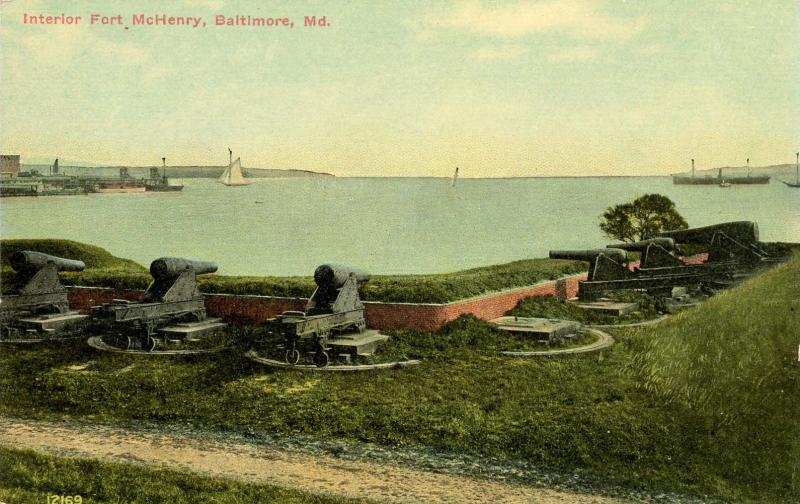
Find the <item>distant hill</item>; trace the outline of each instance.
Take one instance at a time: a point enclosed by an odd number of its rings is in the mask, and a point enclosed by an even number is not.
[[[81,175],[93,177],[114,177],[118,175],[120,168],[127,168],[129,175],[135,178],[148,177],[151,166],[73,166],[60,164],[59,173],[70,175]],[[243,167],[243,172],[246,177],[257,178],[298,177],[333,177],[334,175],[328,173],[309,171],[311,170],[252,168]],[[219,178],[226,167],[222,166],[167,166],[166,175],[172,178]],[[21,171],[30,171],[35,170],[42,174],[48,174],[52,164],[31,164],[25,163],[21,165]],[[162,173],[161,167],[157,167]]]
[[[720,167],[695,171],[695,177],[703,177],[707,176],[716,177],[721,169],[724,176],[747,176],[749,172],[753,176],[767,175],[775,179],[786,180],[794,180],[796,175],[796,164],[781,164],[775,165],[748,168],[745,166],[732,166]],[[675,175],[689,175],[691,172],[676,173]]]

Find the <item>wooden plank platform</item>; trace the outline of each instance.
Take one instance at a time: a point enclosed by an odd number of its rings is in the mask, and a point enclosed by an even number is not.
[[[337,352],[364,356],[373,354],[379,346],[388,340],[389,336],[381,334],[378,330],[365,330],[364,332],[358,333],[351,333],[339,335],[335,338],[328,341],[328,344]]]
[[[171,336],[189,341],[195,340],[213,332],[227,327],[227,324],[222,322],[220,318],[209,318],[204,321],[180,323],[158,329],[158,331],[166,336]]]

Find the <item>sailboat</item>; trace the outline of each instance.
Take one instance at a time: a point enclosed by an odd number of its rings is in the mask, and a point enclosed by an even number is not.
[[[795,155],[797,156],[796,173],[796,180],[794,183],[785,181],[781,181],[789,187],[796,188],[800,188],[800,152]]]
[[[249,183],[244,177],[241,170],[241,165],[240,158],[238,158],[234,161],[232,161],[232,151],[229,149],[231,161],[218,181],[228,186],[237,186],[248,185]]]
[[[452,180],[452,185],[450,186],[454,187],[456,184],[458,177],[459,172],[459,168],[457,167],[456,167]]]

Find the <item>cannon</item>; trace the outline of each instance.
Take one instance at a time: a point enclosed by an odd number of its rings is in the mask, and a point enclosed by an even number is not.
[[[313,362],[320,367],[327,366],[330,360],[329,352],[330,348],[329,341],[332,335],[339,335],[350,332],[363,333],[367,325],[363,305],[358,292],[359,284],[369,280],[369,276],[363,272],[340,265],[323,264],[315,269],[314,279],[317,286],[307,304],[305,312],[289,311],[268,320],[268,326],[283,336],[286,344],[285,361],[293,366],[299,363],[302,349],[313,352]]]
[[[59,271],[82,271],[86,266],[82,261],[63,258],[35,251],[26,250],[14,252],[9,258],[10,265],[18,273],[12,283],[17,286],[12,294],[2,296],[0,303],[0,323],[2,323],[2,338],[9,340],[40,340],[43,336],[54,337],[70,335],[81,328],[82,323],[86,316],[69,310],[69,304],[67,290],[60,282],[58,275]]]
[[[767,266],[786,260],[781,257],[772,257],[760,244],[758,226],[755,222],[747,221],[736,221],[689,229],[663,232],[658,236],[674,239],[676,243],[698,245],[702,246],[708,250],[708,262],[735,262],[740,270],[751,270],[763,265]]]
[[[602,249],[562,251],[550,251],[550,258],[586,261],[590,263],[587,281],[579,282],[578,298],[582,301],[595,301],[611,291],[645,291],[652,295],[660,297],[669,297],[674,287],[696,287],[701,288],[713,278],[723,275],[718,268],[696,267],[682,264],[678,265],[653,267],[644,269],[629,269],[625,250],[617,247]],[[645,249],[644,251],[662,249],[667,256],[672,255],[659,243],[668,243],[656,241],[645,245],[640,243],[623,245],[634,250]]]
[[[84,270],[86,266],[83,261],[63,258],[35,251],[17,251],[10,256],[9,261],[10,265],[15,271],[29,274],[34,274],[51,267],[57,271],[71,271],[75,272]]]
[[[716,235],[724,235],[729,238],[741,243],[753,243],[757,244],[759,240],[759,233],[757,223],[749,221],[737,221],[717,224],[702,227],[662,232],[657,236],[671,238],[680,243],[711,244]]]
[[[175,257],[163,257],[151,262],[150,273],[153,279],[140,302],[132,302],[124,300],[114,300],[110,303],[92,307],[94,331],[100,332],[118,348],[153,351],[162,339],[154,337],[157,331],[166,331],[169,324],[184,323],[179,333],[188,338],[193,331],[206,330],[210,324],[216,329],[224,324],[216,324],[217,320],[207,319],[204,298],[197,286],[197,275],[217,272],[217,266],[214,262],[198,261]],[[207,323],[202,326],[193,326],[184,322]]]

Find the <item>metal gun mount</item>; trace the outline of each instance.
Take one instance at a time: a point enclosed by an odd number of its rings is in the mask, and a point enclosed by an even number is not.
[[[554,250],[549,252],[550,259],[564,259],[585,261],[590,263],[588,277],[588,281],[603,280],[620,280],[629,278],[630,272],[627,267],[627,256],[626,251],[620,248],[607,248],[603,249],[575,250]]]
[[[9,259],[10,265],[17,273],[19,283],[24,283],[14,294],[2,296],[0,304],[0,320],[3,326],[3,334],[21,335],[20,330],[57,335],[86,317],[70,311],[67,290],[59,281],[58,271],[81,271],[85,269],[85,262],[68,259],[28,250],[14,252]]]
[[[288,363],[297,364],[300,360],[302,346],[309,347],[314,353],[314,362],[321,367],[326,366],[330,359],[328,353],[330,349],[329,340],[332,334],[341,334],[347,332],[363,333],[366,328],[366,322],[363,305],[358,292],[359,283],[363,283],[369,280],[369,276],[362,272],[344,266],[325,264],[315,268],[314,277],[317,287],[306,306],[306,312],[286,312],[269,320],[269,325],[284,336],[287,348],[285,358]]]
[[[150,285],[145,293],[143,302],[157,302],[166,303],[183,301],[192,299],[203,298],[197,286],[196,275],[214,273],[218,268],[214,262],[198,261],[174,257],[164,257],[152,261],[150,268],[150,273],[154,280]]]
[[[610,248],[641,253],[640,269],[644,269],[666,267],[675,267],[684,266],[684,264],[674,253],[679,252],[674,239],[666,237],[659,237],[630,243],[620,243],[606,246]]]
[[[66,289],[61,285],[58,275],[58,271],[82,271],[86,265],[81,261],[67,259],[34,251],[19,251],[12,254],[9,260],[11,266],[20,276],[24,284],[15,295],[3,296],[2,311],[4,315],[8,312],[27,313],[65,313],[69,309]]]
[[[317,286],[306,307],[306,314],[311,315],[331,313],[340,313],[355,310],[364,310],[358,291],[359,283],[365,283],[370,279],[368,274],[344,266],[325,264],[317,267],[314,273],[314,279]]]
[[[626,250],[614,247],[605,249],[562,251],[550,251],[550,257],[556,259],[566,259],[588,261],[590,265],[588,279],[579,283],[578,297],[582,301],[594,301],[611,291],[644,291],[657,296],[670,296],[674,287],[691,286],[703,286],[713,278],[725,276],[726,272],[718,267],[679,265],[646,268],[630,271],[627,266]],[[632,248],[639,248],[644,246],[646,250],[655,250],[662,249],[667,256],[671,255],[656,242],[645,245],[637,244],[625,244]]]
[[[175,330],[185,337],[193,331],[198,333],[224,326],[216,321],[207,320],[204,299],[197,286],[197,275],[217,272],[217,266],[214,262],[197,261],[174,257],[163,257],[153,261],[150,266],[150,272],[153,280],[147,289],[141,302],[131,302],[120,300],[92,308],[95,319],[95,330],[108,332],[115,345],[127,349],[138,349],[153,350],[158,342],[153,336],[157,330],[165,330],[167,324],[190,320],[197,322],[208,322],[202,326],[183,327]]]
[[[760,246],[758,226],[755,222],[747,221],[737,221],[689,229],[663,232],[660,236],[674,239],[678,243],[703,245],[708,247],[708,262],[731,261],[736,261],[745,266],[750,266],[762,262],[775,262],[783,259],[772,257]]]
[[[667,237],[672,238],[678,243],[710,244],[713,240],[714,236],[721,233],[732,239],[742,243],[758,243],[759,237],[758,225],[754,222],[750,221],[736,221],[700,227],[681,230],[667,231],[660,233],[658,237]]]

